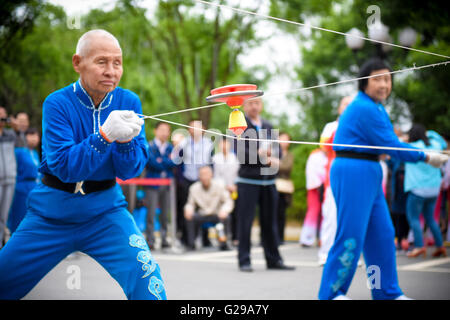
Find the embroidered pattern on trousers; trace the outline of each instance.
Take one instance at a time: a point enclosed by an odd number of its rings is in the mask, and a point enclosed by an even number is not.
[[[132,234],[129,238],[129,245],[137,248],[142,250],[138,252],[137,261],[142,262],[142,269],[144,272],[143,279],[149,276],[157,269],[157,264],[152,255],[149,249],[145,240],[142,236],[136,234]],[[154,275],[150,277],[148,288],[149,292],[155,296],[158,300],[162,300],[161,293],[165,290],[164,287],[163,281]]]
[[[356,247],[356,241],[353,237],[344,241],[344,246],[346,249],[342,255],[338,258],[341,263],[343,267],[339,269],[337,273],[338,275],[338,280],[332,284],[332,288],[333,292],[337,292],[342,285],[344,284],[348,277],[355,257],[354,253],[352,252]]]

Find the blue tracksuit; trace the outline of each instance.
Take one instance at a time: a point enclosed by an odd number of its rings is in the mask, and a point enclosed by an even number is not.
[[[15,153],[17,164],[17,173],[14,197],[8,217],[8,227],[11,233],[14,233],[20,223],[23,219],[26,213],[26,201],[31,190],[35,187],[39,180],[40,175],[38,171],[39,163],[40,162],[38,152],[35,150],[31,150],[26,147],[15,147]]]
[[[38,184],[29,195],[27,215],[0,254],[0,299],[18,299],[24,296],[37,284],[40,279],[71,252],[80,251],[89,255],[100,263],[120,285],[129,299],[165,299],[166,295],[159,268],[151,254],[145,240],[127,209],[127,205],[119,184],[106,190],[83,195],[70,193]],[[148,146],[143,128],[139,136],[124,144],[106,142],[97,132],[112,110],[131,110],[142,114],[140,100],[133,92],[118,87],[106,96],[96,109],[79,81],[53,93],[46,98],[43,105],[43,114],[42,161],[38,171],[54,175],[64,182],[77,182],[86,180],[129,179],[140,174],[148,160]]]
[[[394,299],[403,294],[398,285],[394,239],[394,230],[382,189],[382,170],[380,164],[376,161],[337,157],[332,164],[330,175],[332,191],[336,201],[337,209],[337,231],[334,244],[330,251],[323,271],[322,280],[319,292],[319,299],[332,299],[339,295],[345,295],[351,283],[359,257],[362,251],[368,270],[368,275],[372,281],[371,293],[374,299]],[[381,103],[376,103],[363,92],[359,92],[357,96],[340,117],[339,126],[335,136],[334,143],[339,144],[351,144],[411,148],[410,145],[400,142],[394,132],[388,115]],[[404,161],[417,162],[425,159],[425,154],[421,152],[382,150],[344,147],[334,147],[334,151],[343,150],[357,152],[379,154],[385,153]],[[375,274],[378,269],[380,273]]]

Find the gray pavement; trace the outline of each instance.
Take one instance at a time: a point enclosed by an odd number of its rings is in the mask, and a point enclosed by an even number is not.
[[[304,300],[317,299],[318,292],[323,268],[317,265],[317,247],[303,248],[295,241],[290,241],[279,247],[286,264],[297,266],[295,271],[275,271],[266,269],[262,249],[255,240],[252,249],[252,264],[255,269],[253,273],[243,273],[237,270],[237,250],[219,251],[214,248],[201,248],[196,251],[187,253],[177,253],[171,250],[164,252],[156,249],[152,252],[161,269],[169,299],[208,300],[264,300]],[[36,287],[24,299],[122,299],[126,298],[118,284],[98,263],[88,256],[80,252],[65,259],[40,281]],[[399,283],[405,294],[413,299],[450,299],[450,258],[423,258],[409,259],[402,252],[397,256]],[[356,271],[348,296],[353,299],[372,299],[367,285],[364,265]],[[73,280],[76,272],[79,276],[79,282]]]

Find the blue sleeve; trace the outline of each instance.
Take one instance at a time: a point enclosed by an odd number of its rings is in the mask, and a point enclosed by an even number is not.
[[[393,128],[388,115],[382,106],[377,106],[367,105],[364,111],[365,117],[359,121],[360,129],[364,131],[370,145],[379,146],[385,146],[399,148],[406,148],[413,149],[413,147],[406,143],[401,142],[396,135]],[[382,152],[390,155],[400,160],[407,162],[416,162],[425,160],[426,157],[424,152],[418,151],[419,152],[411,151],[387,150],[382,150]]]
[[[70,115],[65,113],[63,106],[54,98],[45,100],[43,106],[43,137],[42,141],[46,154],[47,166],[54,175],[64,182],[78,182],[86,179],[101,166],[106,156],[106,151],[112,145],[106,141],[97,133],[93,133],[79,143],[76,142],[70,119]]]
[[[127,143],[120,143],[114,142],[112,148],[112,152],[114,167],[116,172],[116,176],[123,180],[133,178],[138,176],[142,173],[149,158],[148,144],[145,133],[145,123],[139,135]],[[130,104],[133,111],[139,114],[142,114],[142,108],[140,100],[134,93],[129,93],[135,98]]]

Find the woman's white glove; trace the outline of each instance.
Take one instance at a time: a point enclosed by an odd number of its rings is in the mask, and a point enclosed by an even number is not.
[[[449,156],[444,154],[438,153],[427,152],[426,154],[427,156],[427,163],[436,168],[440,168],[443,164],[449,160]]]
[[[108,117],[100,129],[100,133],[107,141],[111,143],[115,141],[122,143],[127,142],[137,136],[140,132],[144,123],[144,120],[138,117],[134,111],[126,110],[115,110],[110,113]]]

